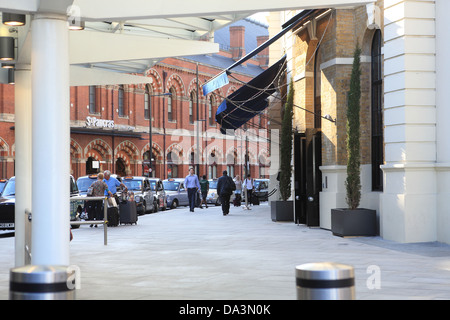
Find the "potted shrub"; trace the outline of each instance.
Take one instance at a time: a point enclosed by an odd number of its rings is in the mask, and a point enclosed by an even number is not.
[[[279,184],[281,201],[271,201],[271,217],[273,221],[294,221],[293,214],[293,201],[289,199],[291,195],[291,181],[292,167],[291,163],[292,159],[292,150],[293,136],[292,132],[294,88],[292,78],[291,80],[287,100],[285,104],[280,137],[280,161]]]
[[[348,93],[347,124],[347,176],[345,184],[346,190],[346,201],[349,208],[339,209],[332,209],[331,216],[331,227],[333,235],[342,236],[373,236],[377,235],[376,214],[375,210],[359,208],[361,196],[360,169],[360,104],[361,90],[360,83],[361,73],[360,60],[361,50],[357,44],[354,54],[354,59],[350,84],[350,89]]]

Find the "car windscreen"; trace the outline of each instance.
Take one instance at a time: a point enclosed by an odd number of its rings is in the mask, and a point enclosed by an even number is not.
[[[81,192],[87,192],[89,187],[93,184],[92,183],[96,181],[97,179],[90,178],[86,177],[87,178],[79,178],[77,181],[78,190]]]
[[[15,179],[10,179],[7,183],[2,193],[2,196],[14,196],[15,194]]]
[[[177,191],[180,183],[179,182],[171,181],[164,181],[163,183],[165,191]]]
[[[217,180],[213,181],[210,181],[209,184],[209,188],[212,189],[217,189]]]
[[[152,191],[156,191],[156,181],[152,180],[150,180],[150,186]]]
[[[143,180],[137,179],[123,179],[122,183],[124,183],[128,189],[128,190],[133,191],[140,191],[142,190],[142,186]]]
[[[7,183],[7,181],[5,182],[0,182],[0,193],[2,193],[2,192],[5,187]]]

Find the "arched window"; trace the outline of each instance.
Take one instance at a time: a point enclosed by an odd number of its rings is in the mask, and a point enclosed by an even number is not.
[[[168,91],[172,94],[168,96],[168,110],[167,108],[168,121],[174,121],[176,120],[175,115],[175,90],[172,88]]]
[[[380,30],[376,30],[372,43],[371,62],[371,121],[371,137],[372,151],[371,155],[372,167],[372,191],[383,191],[383,180],[382,171],[380,167],[383,163],[384,154],[383,141],[383,123],[382,104],[383,106],[382,97],[383,92],[382,67],[382,57],[381,53],[382,41],[382,35]]]
[[[321,80],[322,75],[320,66],[321,62],[321,52],[320,47],[316,50],[315,60],[314,83],[314,115],[315,113],[314,120],[314,127],[317,128],[321,128]]]
[[[96,87],[94,86],[89,86],[89,113],[93,114],[97,112],[96,103]]]
[[[144,100],[144,115],[145,119],[149,119],[151,118],[152,108],[152,90],[151,86],[147,85],[146,85],[145,89]]]
[[[178,159],[177,155],[173,152],[172,151],[167,154],[167,172],[168,178],[177,178],[178,176],[178,167],[177,162],[178,164]]]
[[[196,96],[194,91],[192,91],[190,95],[189,106],[189,123],[193,124],[194,122],[194,105],[196,100]]]
[[[124,108],[124,86],[122,85],[119,86],[118,95],[118,112],[119,116],[123,117],[125,115]]]
[[[208,115],[209,119],[209,124],[210,126],[214,126],[214,119],[213,108],[215,100],[213,95],[211,95],[209,101],[208,107],[209,113]]]

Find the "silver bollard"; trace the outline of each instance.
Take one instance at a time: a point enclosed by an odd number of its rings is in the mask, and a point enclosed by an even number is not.
[[[61,266],[42,266],[26,265],[26,266],[15,268],[10,270],[10,285],[9,300],[75,300],[75,286],[71,279],[73,275],[69,272],[67,267]]]
[[[296,267],[297,300],[355,300],[354,277],[354,270],[352,266],[330,262],[323,262],[321,263],[314,263],[304,264]]]

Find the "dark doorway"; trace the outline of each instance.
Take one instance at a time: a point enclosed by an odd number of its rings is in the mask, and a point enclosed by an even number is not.
[[[116,168],[115,173],[120,177],[122,177],[126,175],[126,167],[125,162],[122,158],[118,158],[116,161]]]
[[[93,157],[89,157],[87,161],[86,162],[86,175],[93,174],[95,174],[99,172],[99,161],[96,161]]]
[[[317,227],[320,225],[319,220],[320,215],[319,198],[319,194],[321,190],[321,172],[319,168],[321,164],[321,134],[320,129],[307,129],[305,133],[298,133],[294,135],[294,179],[295,193],[294,195],[295,223],[300,224],[305,224],[310,227]]]

